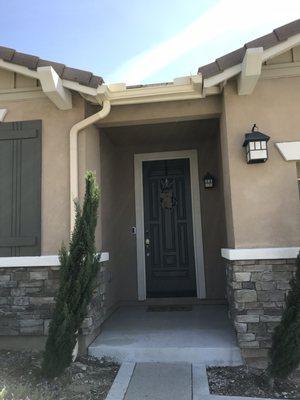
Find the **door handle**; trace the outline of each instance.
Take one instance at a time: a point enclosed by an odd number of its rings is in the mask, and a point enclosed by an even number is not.
[[[151,239],[147,238],[145,240],[145,245],[148,246],[150,245],[150,240]]]

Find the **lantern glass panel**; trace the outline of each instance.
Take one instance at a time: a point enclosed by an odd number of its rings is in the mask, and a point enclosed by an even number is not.
[[[261,148],[261,142],[260,141],[256,141],[255,144],[255,148],[258,150],[262,149]]]
[[[267,154],[266,150],[256,150],[251,152],[251,156],[250,156],[252,160],[262,159],[266,159],[267,158]]]
[[[261,147],[262,149],[266,149],[266,141],[262,141],[261,143]]]
[[[248,145],[250,148],[250,150],[254,150],[255,148],[254,142],[250,142]]]

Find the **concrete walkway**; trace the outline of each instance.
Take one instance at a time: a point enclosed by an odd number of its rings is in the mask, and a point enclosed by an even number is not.
[[[196,399],[195,395],[209,394],[209,392],[206,379],[203,379],[203,374],[206,375],[205,366],[194,366],[188,363],[127,363],[123,364],[106,400],[191,400]]]
[[[191,365],[186,363],[172,364],[142,363],[138,363],[135,368],[134,372],[126,393],[124,400],[141,400],[145,399],[170,400],[191,400],[192,392],[192,380]]]
[[[134,363],[124,362],[122,365],[108,394],[106,400],[262,400],[255,398],[232,396],[210,395],[207,375],[205,365],[184,363]],[[267,400],[273,399],[263,399]]]

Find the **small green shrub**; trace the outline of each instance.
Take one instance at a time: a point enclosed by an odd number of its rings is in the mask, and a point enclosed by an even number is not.
[[[288,294],[285,309],[280,323],[275,329],[272,340],[272,346],[270,350],[270,364],[268,368],[268,372],[271,377],[285,379],[297,368],[300,363],[300,252],[297,258],[297,268],[295,277],[290,281],[291,288]]]
[[[86,189],[83,207],[81,208],[76,202],[76,217],[74,230],[71,239],[69,247],[69,253],[63,245],[60,251],[60,284],[55,306],[53,317],[50,324],[48,337],[42,365],[42,372],[45,377],[51,378],[61,375],[65,368],[69,366],[72,361],[72,352],[77,340],[78,332],[80,328],[87,311],[87,307],[91,300],[93,289],[93,283],[97,273],[99,264],[95,257],[95,230],[97,222],[97,212],[99,200],[99,189],[96,184],[93,172],[88,172],[86,176]]]

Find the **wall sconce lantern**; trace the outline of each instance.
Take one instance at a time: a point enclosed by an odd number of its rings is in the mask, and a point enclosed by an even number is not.
[[[256,124],[254,124],[251,133],[245,133],[245,140],[242,146],[246,148],[247,163],[250,164],[266,162],[268,158],[268,154],[267,143],[270,137],[258,131]]]
[[[211,189],[215,187],[215,177],[213,176],[208,172],[207,172],[203,179],[204,184],[204,188],[207,189]]]

